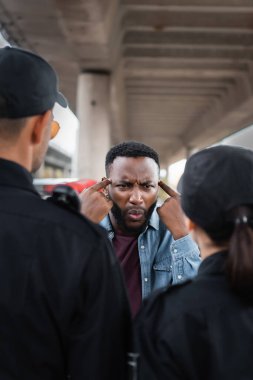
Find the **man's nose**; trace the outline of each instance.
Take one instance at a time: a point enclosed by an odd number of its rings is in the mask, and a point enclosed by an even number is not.
[[[141,189],[137,188],[139,187],[134,187],[131,192],[130,199],[129,198],[130,203],[135,204],[141,204],[143,201],[142,193]]]

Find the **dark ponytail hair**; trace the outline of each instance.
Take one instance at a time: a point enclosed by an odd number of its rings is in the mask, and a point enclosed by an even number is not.
[[[218,235],[207,231],[210,236],[218,245],[222,243],[228,243],[228,254],[226,262],[226,273],[232,290],[241,295],[253,299],[253,222],[253,206],[239,206],[232,210],[227,217],[227,221],[220,229]]]
[[[253,292],[253,212],[252,208],[246,207],[239,207],[233,211],[234,217],[234,229],[229,241],[229,251],[227,261],[227,274],[232,288],[239,293],[247,293],[247,291]]]

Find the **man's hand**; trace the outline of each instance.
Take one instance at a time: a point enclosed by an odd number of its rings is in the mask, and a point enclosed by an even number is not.
[[[86,189],[80,194],[81,208],[81,213],[86,217],[92,221],[92,222],[97,223],[101,222],[104,217],[108,214],[113,204],[111,200],[105,194],[105,188],[112,182],[106,178],[87,189]]]
[[[186,223],[186,218],[182,210],[180,203],[180,198],[179,194],[172,189],[162,181],[159,181],[159,185],[169,196],[160,207],[157,208],[157,211],[161,219],[166,226],[172,234],[174,241],[185,236],[188,234],[188,231]]]

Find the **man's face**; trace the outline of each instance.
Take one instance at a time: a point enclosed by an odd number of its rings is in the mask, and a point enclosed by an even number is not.
[[[111,218],[114,228],[120,229],[123,233],[137,235],[145,229],[151,214],[156,204],[158,191],[158,167],[153,159],[146,157],[117,157],[113,162],[109,170],[109,176],[112,182],[109,186],[109,195],[113,202],[113,207],[110,213]]]

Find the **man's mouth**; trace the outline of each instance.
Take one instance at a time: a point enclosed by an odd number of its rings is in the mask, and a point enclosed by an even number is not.
[[[144,214],[144,210],[140,209],[131,209],[129,210],[128,210],[127,214],[129,219],[136,221],[138,221],[142,219],[143,219]]]

